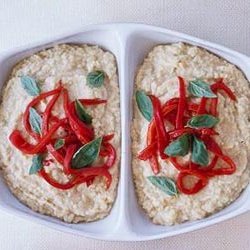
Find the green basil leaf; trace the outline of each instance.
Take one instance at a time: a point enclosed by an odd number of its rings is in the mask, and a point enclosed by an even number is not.
[[[38,155],[40,154],[33,156],[32,160],[32,164],[29,170],[29,174],[31,174],[29,175],[37,173],[38,171],[42,169],[43,165],[42,162],[43,160],[42,155]]]
[[[150,98],[146,95],[144,91],[138,90],[136,92],[136,99],[137,105],[141,113],[146,120],[151,121],[151,120],[153,116],[153,106]]]
[[[209,84],[201,80],[194,80],[189,82],[188,90],[193,96],[200,97],[216,98],[217,96],[216,94],[212,92],[212,91]]]
[[[99,154],[102,141],[102,137],[98,137],[100,138],[95,139],[84,145],[73,155],[72,162],[72,168],[77,169],[79,169],[85,167],[90,164],[97,158]]]
[[[187,122],[187,126],[193,128],[211,128],[215,126],[219,121],[219,119],[218,118],[211,115],[203,114],[205,115],[200,115],[194,116]]]
[[[162,191],[171,196],[175,196],[179,193],[178,192],[175,182],[170,178],[163,176],[148,176],[147,178],[151,183]]]
[[[35,133],[41,134],[41,129],[42,119],[41,117],[34,108],[31,107],[29,110],[29,122],[32,129]]]
[[[65,143],[65,139],[57,139],[54,145],[54,148],[57,150],[63,147]]]
[[[164,153],[169,156],[184,156],[188,154],[190,147],[190,135],[188,134],[184,134],[173,141],[165,148]]]
[[[35,80],[35,79],[31,78],[33,77],[27,76],[21,76],[21,82],[22,86],[27,93],[32,96],[36,96],[40,94],[41,91]]]
[[[87,84],[92,87],[98,88],[102,86],[104,82],[105,78],[105,73],[103,71],[99,70],[91,72],[87,75]]]
[[[203,141],[199,140],[196,136],[193,136],[192,152],[192,157],[191,155],[192,162],[193,162],[202,166],[207,166],[209,162],[209,157],[208,152],[205,145]]]
[[[77,99],[75,102],[75,107],[77,115],[81,121],[86,122],[84,123],[91,124],[92,122],[92,118],[86,111],[84,107],[81,102]]]

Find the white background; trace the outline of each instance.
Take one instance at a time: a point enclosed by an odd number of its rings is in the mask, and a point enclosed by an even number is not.
[[[86,1],[74,0],[63,0],[59,1],[45,0],[0,0],[0,52],[18,46],[52,37],[67,32],[71,32],[91,23],[116,22],[139,22],[157,25],[189,34],[227,46],[250,56],[250,0],[244,0],[90,0]],[[97,241],[58,232],[0,212],[0,249],[5,250],[58,249],[62,250],[93,249],[147,249],[183,249],[228,249],[239,250],[250,249],[250,212],[236,218],[211,227],[183,235],[155,241],[136,243],[109,242]]]

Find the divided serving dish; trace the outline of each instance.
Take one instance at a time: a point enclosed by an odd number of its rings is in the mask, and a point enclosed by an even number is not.
[[[82,30],[73,34],[62,36],[49,41],[44,41],[38,44],[32,44],[19,48],[17,48],[12,51],[0,54],[0,87],[2,87],[9,75],[11,68],[20,60],[36,52],[60,43],[84,43],[98,45],[103,48],[112,52],[115,56],[117,61],[118,69],[120,92],[121,124],[121,153],[120,176],[117,193],[116,201],[109,215],[105,218],[96,222],[73,224],[68,224],[54,218],[36,213],[21,203],[11,194],[2,177],[0,179],[0,209],[10,213],[47,226],[62,231],[93,238],[105,240],[128,241],[137,241],[157,239],[196,230],[228,219],[250,210],[250,187],[248,186],[238,199],[229,206],[220,212],[201,220],[193,222],[187,222],[179,225],[171,226],[164,226],[154,225],[147,217],[137,203],[133,182],[131,163],[131,150],[130,127],[132,120],[132,100],[134,81],[136,71],[146,55],[155,45],[178,42],[184,42],[202,47],[224,58],[230,62],[238,66],[245,74],[248,79],[250,79],[250,58],[237,52],[215,44],[183,34],[157,27],[141,24],[123,23],[113,23],[115,24],[92,25],[84,27]]]

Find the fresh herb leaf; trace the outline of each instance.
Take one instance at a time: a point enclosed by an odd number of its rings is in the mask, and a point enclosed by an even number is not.
[[[215,126],[219,121],[219,118],[215,117],[215,116],[204,114],[205,115],[200,115],[194,116],[187,122],[187,126],[193,128],[211,128]]]
[[[31,107],[29,110],[29,122],[32,129],[35,133],[41,134],[41,129],[42,119],[41,117],[34,108]]]
[[[179,193],[178,192],[175,182],[170,178],[163,176],[148,176],[147,178],[151,183],[162,191],[171,196],[175,196]]]
[[[105,73],[103,71],[99,70],[98,70],[96,71],[95,71],[88,73],[87,78],[87,83],[89,86],[98,88],[102,86],[104,82],[105,78]]]
[[[201,80],[194,80],[189,82],[188,90],[193,96],[200,97],[216,98],[217,97],[215,93],[213,93],[211,89],[209,84]]]
[[[57,139],[54,145],[54,148],[57,150],[63,147],[65,143],[65,139]]]
[[[77,99],[75,102],[75,106],[76,112],[80,120],[88,124],[91,124],[92,122],[92,118],[86,111],[84,107],[81,102]]]
[[[27,76],[21,76],[21,82],[22,86],[27,93],[32,96],[36,96],[40,94],[41,91],[35,80],[35,79],[31,78],[33,77]]]
[[[146,120],[151,121],[153,114],[153,106],[150,98],[146,95],[144,91],[138,90],[136,92],[136,99],[137,105],[141,113]]]
[[[36,154],[38,155],[33,156],[32,160],[32,164],[29,170],[29,174],[31,174],[29,175],[37,173],[38,171],[42,169],[43,165],[42,164],[43,159],[42,155]]]
[[[73,155],[72,162],[72,168],[77,169],[79,169],[85,167],[90,164],[97,158],[99,154],[102,141],[102,137],[98,137],[100,138],[95,139],[84,145]]]
[[[188,134],[184,134],[173,141],[165,148],[164,153],[169,156],[184,156],[188,154],[190,147],[190,135]]]
[[[192,162],[193,162],[202,166],[207,166],[209,162],[209,157],[208,152],[205,145],[203,141],[199,140],[196,136],[193,136],[192,153],[192,157],[191,155]]]

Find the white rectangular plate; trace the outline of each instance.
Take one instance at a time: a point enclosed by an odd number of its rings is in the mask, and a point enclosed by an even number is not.
[[[157,239],[195,230],[220,222],[246,212],[250,209],[250,187],[247,188],[235,202],[220,212],[201,220],[193,222],[187,222],[180,225],[170,226],[161,226],[152,224],[144,213],[137,204],[132,178],[131,167],[131,153],[130,126],[132,119],[132,100],[135,72],[139,64],[142,64],[143,59],[154,45],[178,42],[184,42],[203,47],[237,65],[245,74],[248,79],[250,79],[250,58],[227,48],[186,35],[160,28],[141,24],[105,24],[103,25],[94,25],[85,27],[79,32],[69,35],[62,36],[51,41],[45,41],[41,43],[28,45],[0,55],[0,86],[2,87],[5,82],[12,67],[23,58],[28,56],[38,51],[52,46],[59,43],[85,43],[98,45],[112,52],[116,57],[118,65],[120,92],[122,136],[121,165],[120,178],[117,198],[110,214],[105,219],[90,223],[68,224],[54,218],[36,213],[19,202],[10,192],[3,180],[0,178],[0,209],[4,210],[14,215],[17,215],[61,231],[103,240],[137,241]]]

